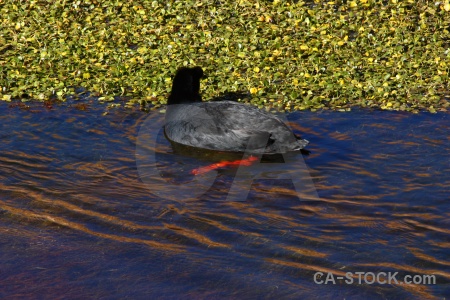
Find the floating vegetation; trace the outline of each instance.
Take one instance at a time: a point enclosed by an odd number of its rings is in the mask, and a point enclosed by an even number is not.
[[[445,111],[449,108],[450,5],[448,0],[438,2],[405,0],[375,1],[368,0],[348,1],[215,1],[209,0],[187,1],[123,1],[119,0],[51,1],[46,0],[30,1],[2,0],[0,4],[0,99],[8,101],[15,98],[45,100],[54,97],[64,101],[65,96],[75,93],[74,87],[82,87],[97,94],[100,101],[112,101],[115,96],[126,96],[129,105],[146,102],[152,105],[164,104],[171,87],[171,78],[178,67],[200,65],[208,75],[202,84],[204,100],[228,92],[248,92],[247,101],[259,106],[279,109],[296,110],[325,108],[347,110],[354,106],[411,111]]]

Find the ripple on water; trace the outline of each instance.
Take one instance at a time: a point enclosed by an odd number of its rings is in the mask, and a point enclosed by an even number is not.
[[[31,109],[37,113],[8,107],[2,102],[0,108],[8,113],[0,117],[2,126],[0,152],[0,229],[3,239],[0,254],[4,266],[1,278],[5,297],[33,294],[101,297],[150,296],[174,297],[188,295],[193,298],[261,298],[297,298],[321,295],[340,297],[431,298],[445,296],[450,278],[450,266],[448,262],[450,161],[449,114],[411,114],[375,111],[296,113],[287,116],[294,130],[310,141],[310,156],[293,156],[305,162],[317,196],[306,190],[298,191],[290,179],[279,179],[297,173],[292,164],[286,164],[286,169],[266,172],[254,181],[245,201],[227,201],[227,196],[236,178],[236,167],[212,171],[216,179],[211,186],[203,187],[189,171],[212,161],[230,157],[180,152],[169,145],[160,130],[151,149],[157,158],[147,166],[156,169],[157,178],[151,188],[140,178],[135,155],[139,129],[148,116],[138,111],[114,110],[102,117],[103,109],[92,104],[87,112],[75,110],[70,102],[50,110]],[[357,280],[356,272],[391,272],[403,274],[436,275],[438,285],[349,285],[341,281],[334,285],[316,285],[313,280],[315,272],[332,273],[336,276],[346,276],[346,272],[353,272],[352,279]],[[199,189],[200,196],[195,197],[185,192],[187,184]],[[171,193],[178,196],[170,199],[161,198],[157,192]],[[159,121],[164,116],[152,111]]]

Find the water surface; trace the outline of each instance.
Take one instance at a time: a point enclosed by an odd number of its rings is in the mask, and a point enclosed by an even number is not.
[[[135,110],[112,109],[104,116],[105,108],[92,102],[84,106],[71,102],[49,108],[41,104],[31,104],[29,109],[1,102],[0,187],[0,297],[5,299],[80,298],[249,299],[302,299],[322,297],[337,299],[380,299],[441,299],[450,295],[450,206],[449,202],[450,170],[449,113],[417,114],[358,110],[350,112],[298,112],[287,115],[293,129],[310,141],[310,155],[293,154],[284,171],[266,172],[254,181],[245,199],[226,198],[238,170],[232,167],[213,171],[214,181],[198,196],[184,193],[187,185],[204,188],[190,172],[194,168],[206,165],[215,160],[228,159],[227,155],[203,159],[201,153],[185,153],[172,147],[160,132],[155,137],[155,160],[148,166],[156,170],[155,183],[150,187],[141,177],[136,160],[136,144],[140,127],[149,116],[157,122],[164,116],[156,110],[148,114]],[[436,284],[358,284],[356,272],[398,272],[397,278],[400,282],[404,275],[435,275]],[[305,164],[316,191],[302,194],[289,179],[278,179],[295,172],[295,163]],[[341,276],[352,271],[354,282],[349,285],[343,280],[318,284],[313,280],[316,272]]]

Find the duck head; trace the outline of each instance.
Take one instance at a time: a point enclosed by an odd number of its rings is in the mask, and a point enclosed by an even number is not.
[[[175,104],[184,104],[196,102],[201,102],[202,100],[201,96],[199,92],[200,88],[200,80],[204,74],[202,68],[197,66],[191,68],[185,67],[178,69],[174,78],[173,81],[171,93],[168,99],[167,103],[168,105]]]

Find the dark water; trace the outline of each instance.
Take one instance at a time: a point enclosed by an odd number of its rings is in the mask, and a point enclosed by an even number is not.
[[[292,127],[310,141],[310,156],[298,154],[289,157],[283,170],[277,165],[261,164],[265,169],[244,196],[228,196],[241,168],[224,168],[207,174],[212,182],[190,175],[192,169],[226,157],[201,158],[202,153],[176,153],[160,132],[148,146],[155,159],[147,161],[136,153],[140,126],[151,117],[150,126],[161,121],[164,114],[114,109],[104,116],[105,107],[90,103],[86,107],[68,103],[48,109],[41,104],[32,104],[29,110],[1,102],[0,129],[0,299],[86,299],[151,298],[174,299],[345,299],[441,299],[450,296],[450,163],[450,114],[414,114],[372,111],[334,112],[299,112],[288,115]],[[402,284],[403,277],[409,274],[420,280],[426,275],[434,276],[437,284]],[[371,273],[359,284],[358,272],[387,273],[372,284]],[[298,182],[313,184],[313,190],[299,188]],[[386,283],[389,272],[395,275],[396,282]],[[297,176],[301,168],[308,171]]]

